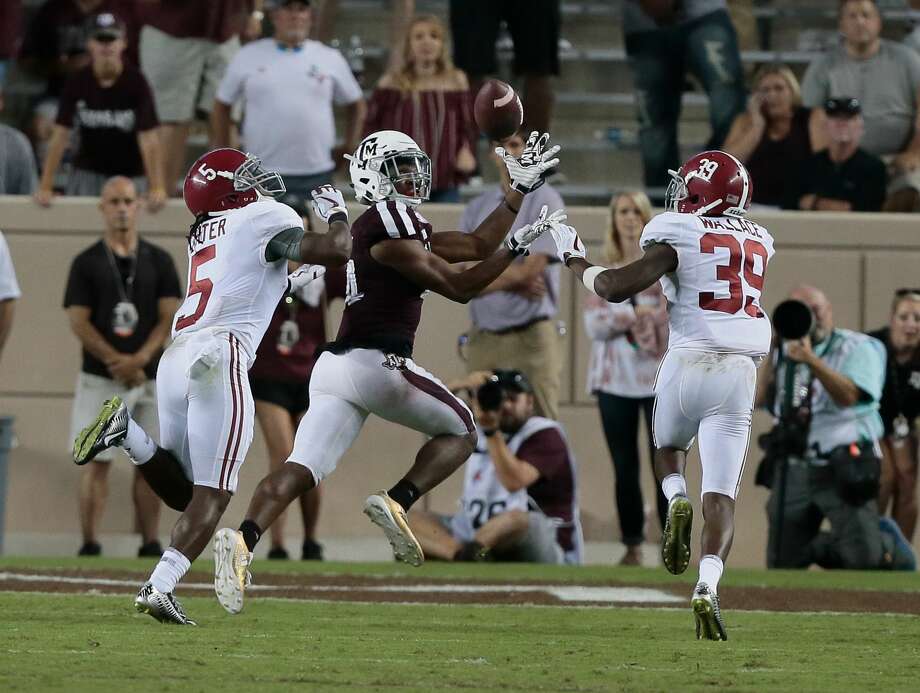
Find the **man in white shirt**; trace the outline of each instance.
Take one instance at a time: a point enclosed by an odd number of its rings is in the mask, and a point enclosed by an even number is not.
[[[13,319],[15,302],[21,295],[13,264],[6,241],[2,233],[0,233],[0,358],[1,356],[11,328]]]
[[[366,108],[361,89],[341,52],[308,39],[312,18],[309,0],[268,0],[275,36],[247,44],[232,59],[218,89],[211,119],[213,146],[221,147],[230,145],[231,107],[242,99],[245,113],[242,124],[242,149],[259,157],[266,168],[277,171],[283,176],[288,193],[280,199],[305,216],[312,189],[331,182],[332,173],[342,161],[341,153],[354,151],[361,138]],[[333,105],[345,106],[346,124],[343,146],[335,147],[336,136]]]

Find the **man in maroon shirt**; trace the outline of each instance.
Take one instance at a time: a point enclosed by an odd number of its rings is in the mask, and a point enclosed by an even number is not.
[[[69,142],[72,129],[78,128],[80,141],[66,190],[69,195],[95,196],[100,194],[107,179],[118,174],[134,179],[135,185],[146,188],[148,209],[158,211],[165,201],[161,170],[160,146],[156,128],[158,123],[150,89],[142,74],[135,68],[124,63],[122,56],[126,46],[124,24],[112,13],[95,15],[90,21],[87,48],[91,57],[91,64],[72,75],[65,85],[59,104],[57,119],[48,147],[39,188],[34,198],[39,205],[48,206],[52,200],[55,175]]]
[[[258,348],[256,360],[249,372],[249,380],[255,404],[255,410],[268,450],[271,471],[278,469],[287,458],[294,446],[294,435],[300,419],[309,407],[309,378],[316,359],[315,352],[326,340],[325,318],[327,301],[332,298],[345,298],[344,272],[328,270],[324,277],[313,281],[293,295],[282,299]],[[299,497],[304,529],[301,559],[306,560],[322,560],[322,546],[316,541],[315,533],[321,502],[321,488],[316,486]],[[284,515],[271,524],[271,547],[268,554],[269,559],[288,559],[284,544]]]

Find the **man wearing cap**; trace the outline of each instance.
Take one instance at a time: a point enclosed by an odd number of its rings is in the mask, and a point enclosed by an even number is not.
[[[824,103],[826,136],[828,147],[811,155],[800,172],[797,184],[789,187],[793,192],[787,207],[793,209],[827,211],[880,211],[885,198],[886,180],[886,169],[882,160],[859,147],[865,127],[860,102],[852,97],[830,98]]]
[[[90,18],[87,46],[91,59],[90,65],[72,75],[65,85],[60,100],[56,122],[48,147],[36,200],[43,207],[52,202],[54,178],[74,128],[79,131],[79,144],[66,188],[67,195],[98,196],[108,178],[118,175],[132,178],[138,187],[146,190],[149,211],[158,211],[165,201],[157,127],[158,122],[149,85],[137,68],[124,64],[123,55],[126,46],[124,25],[114,14],[104,13]]]
[[[409,515],[409,522],[427,557],[436,559],[476,561],[488,560],[578,564],[582,559],[582,535],[577,501],[575,461],[561,426],[557,422],[533,414],[534,400],[531,384],[520,370],[497,369],[472,373],[449,387],[456,392],[465,391],[473,396],[479,436],[476,450],[466,462],[464,484],[458,512],[450,516],[414,509]]]
[[[829,98],[851,95],[860,100],[866,127],[862,146],[870,154],[881,157],[890,165],[891,177],[884,206],[886,211],[914,211],[920,207],[920,74],[920,56],[907,46],[881,38],[882,19],[876,0],[841,0],[838,14],[839,28],[843,39],[840,44],[828,50],[809,65],[802,83],[802,102],[808,108],[822,108]]]
[[[282,174],[288,194],[282,200],[305,216],[311,189],[330,182],[333,170],[343,162],[341,153],[354,151],[360,140],[366,108],[361,89],[341,52],[308,38],[312,17],[309,0],[266,0],[275,31],[274,36],[247,44],[234,56],[218,89],[211,115],[213,146],[229,145],[231,108],[236,101],[243,100],[245,116],[242,125],[243,148],[259,157],[265,166]],[[336,137],[333,105],[344,105],[346,120],[343,147],[334,150]]]

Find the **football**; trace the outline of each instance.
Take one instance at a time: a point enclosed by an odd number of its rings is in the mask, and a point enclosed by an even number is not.
[[[511,86],[500,80],[490,79],[484,83],[478,92],[474,104],[474,114],[476,122],[480,130],[493,141],[500,141],[512,135],[521,126],[523,119],[523,110],[520,99]]]

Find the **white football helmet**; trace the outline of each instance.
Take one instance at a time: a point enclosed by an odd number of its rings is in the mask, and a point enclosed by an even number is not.
[[[390,130],[382,130],[371,134],[364,138],[353,155],[344,155],[349,162],[349,172],[352,185],[355,191],[357,201],[369,205],[385,200],[398,200],[410,205],[417,205],[428,199],[431,187],[431,161],[412,138],[401,132]]]

